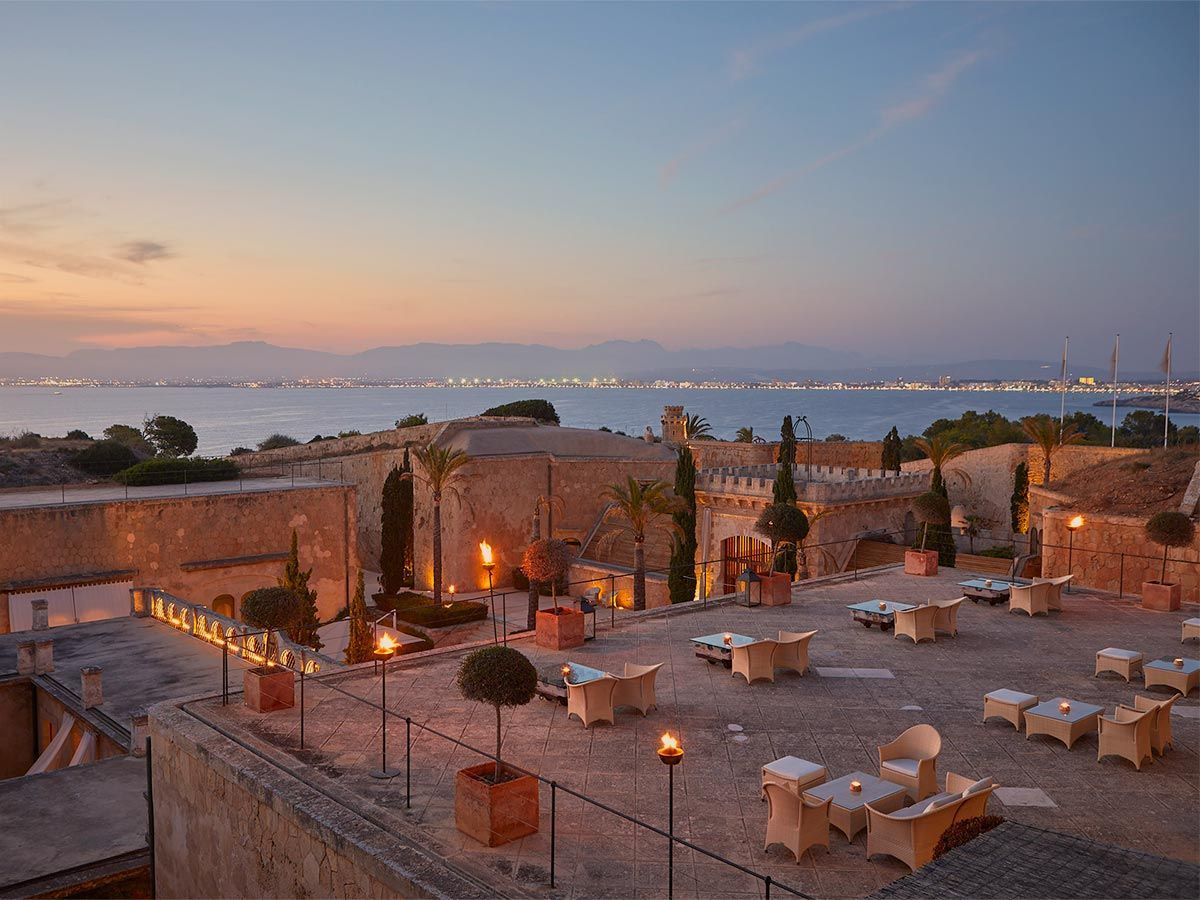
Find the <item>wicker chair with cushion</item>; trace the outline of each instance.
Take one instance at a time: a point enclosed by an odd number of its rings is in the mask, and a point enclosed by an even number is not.
[[[634,707],[645,716],[650,708],[656,708],[655,680],[662,663],[651,665],[640,665],[625,663],[623,676],[614,676],[617,682],[612,701],[614,707]]]
[[[817,632],[816,630],[802,633],[791,632],[780,630],[778,634],[778,640],[773,662],[774,668],[789,670],[804,675],[809,666],[808,651],[808,646],[811,639]]]
[[[935,621],[940,611],[936,605],[925,605],[906,610],[896,610],[894,616],[894,637],[909,636],[915,644],[925,640],[936,641],[935,630]]]
[[[1048,609],[1052,611],[1062,611],[1062,592],[1063,586],[1068,584],[1073,579],[1074,574],[1052,578],[1046,578],[1036,577],[1032,580],[1034,585],[1042,584],[1049,585],[1050,589],[1046,592],[1047,604]]]
[[[918,724],[907,729],[895,740],[878,748],[880,760],[880,778],[905,787],[911,799],[919,801],[937,792],[936,760],[941,748],[942,739],[934,727],[928,724]]]
[[[740,646],[733,647],[732,656],[731,675],[741,674],[750,683],[763,678],[774,683],[774,654],[778,645],[775,640],[765,639]]]
[[[1141,711],[1155,710],[1151,731],[1151,743],[1153,750],[1161,756],[1167,748],[1173,748],[1173,736],[1171,722],[1171,715],[1172,707],[1181,695],[1175,694],[1170,697],[1162,700],[1138,695],[1134,697],[1134,710]]]
[[[960,597],[949,601],[939,601],[934,603],[938,610],[938,614],[935,618],[934,627],[935,632],[947,633],[955,637],[958,633],[957,624],[957,617],[959,609],[966,597]]]
[[[1010,590],[1009,611],[1024,611],[1031,617],[1037,614],[1048,615],[1051,589],[1049,585],[1044,583],[1028,585],[1013,585]]]
[[[946,792],[957,794],[963,798],[964,802],[960,808],[957,817],[957,821],[985,815],[987,803],[992,793],[998,786],[991,777],[975,780],[948,771],[946,778]]]
[[[805,851],[812,846],[829,846],[829,812],[833,797],[817,802],[812,802],[775,783],[768,783],[763,786],[768,802],[769,812],[764,845],[764,851],[775,843],[781,843],[791,851],[798,862]]]
[[[1151,730],[1157,710],[1138,711],[1119,705],[1112,716],[1098,715],[1099,736],[1097,761],[1109,755],[1119,756],[1133,763],[1139,772],[1144,759],[1148,759],[1153,762]]]
[[[867,819],[867,843],[866,854],[868,859],[877,854],[889,855],[901,861],[914,871],[932,860],[934,848],[944,833],[959,817],[959,811],[966,801],[958,794],[941,795],[889,814],[878,811],[871,804],[866,805]]]
[[[610,675],[606,675],[602,678],[575,685],[567,679],[566,684],[568,695],[567,712],[568,718],[573,715],[577,716],[586,728],[595,722],[614,722],[613,696],[618,683],[617,679]]]

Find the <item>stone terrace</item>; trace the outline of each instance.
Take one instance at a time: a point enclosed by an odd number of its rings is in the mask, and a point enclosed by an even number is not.
[[[1112,645],[1141,650],[1147,659],[1180,654],[1180,621],[1195,613],[1145,613],[1131,602],[1079,592],[1064,596],[1064,612],[1031,619],[998,606],[962,604],[958,636],[919,646],[852,622],[844,604],[880,597],[901,600],[957,596],[962,570],[923,580],[891,569],[863,578],[798,586],[791,607],[750,609],[725,604],[702,611],[629,618],[585,647],[560,655],[517,641],[538,667],[570,659],[618,672],[624,662],[666,663],[657,683],[660,708],[646,718],[622,711],[613,725],[585,729],[560,706],[540,699],[505,716],[505,758],[658,826],[665,826],[667,777],[654,752],[664,729],[679,734],[687,755],[676,776],[676,833],[815,897],[866,896],[908,872],[888,856],[865,860],[865,832],[850,845],[833,830],[829,852],[817,848],[797,863],[779,845],[762,852],[767,806],[759,800],[759,766],[788,753],[823,763],[834,778],[856,770],[877,771],[877,746],[916,722],[934,723],[945,740],[937,768],[1024,789],[992,800],[989,810],[1013,820],[1192,862],[1200,858],[1195,812],[1200,795],[1200,709],[1191,697],[1176,703],[1175,750],[1140,773],[1113,756],[1097,763],[1095,734],[1082,738],[1071,751],[1047,737],[1026,738],[1000,719],[980,722],[983,693],[1003,687],[1113,706],[1133,699],[1141,684],[1093,674],[1096,650]],[[393,664],[388,676],[388,707],[413,719],[412,810],[404,810],[404,777],[381,783],[366,774],[379,765],[379,712],[309,679],[305,751],[299,751],[297,710],[257,717],[240,707],[198,700],[195,711],[317,785],[332,786],[452,862],[486,874],[498,894],[545,893],[550,843],[549,790],[543,787],[541,833],[501,848],[485,849],[455,831],[453,813],[454,772],[482,759],[418,729],[421,722],[486,751],[495,728],[492,710],[462,700],[453,682],[463,651]],[[666,896],[666,851],[664,839],[559,793],[557,817],[557,896]],[[727,630],[772,638],[778,629],[819,629],[809,654],[816,671],[752,685],[694,657],[689,637]],[[679,896],[761,896],[761,882],[685,849],[677,847],[675,889]],[[325,676],[329,684],[378,703],[380,680],[367,668]],[[404,722],[389,724],[389,762],[404,771]]]

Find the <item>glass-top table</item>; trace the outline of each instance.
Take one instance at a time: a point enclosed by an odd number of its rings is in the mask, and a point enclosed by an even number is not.
[[[732,648],[754,643],[759,639],[735,633],[729,633],[729,643],[725,642],[726,632],[691,638],[696,656],[712,662],[720,662],[731,666]]]
[[[830,823],[844,834],[848,841],[853,841],[855,836],[866,827],[866,805],[870,804],[880,812],[889,813],[900,809],[907,794],[906,787],[860,771],[856,771],[845,776],[807,789],[803,792],[805,797],[811,801],[822,801],[831,798]],[[858,782],[861,787],[860,791],[851,791],[851,782]]]
[[[957,583],[963,589],[964,595],[977,604],[981,599],[993,605],[1007,601],[1012,586],[1023,586],[1023,582],[1013,580],[974,578]]]
[[[607,672],[581,664],[568,661],[564,663],[557,663],[539,668],[538,675],[537,693],[545,698],[565,702],[567,695],[566,681],[568,677],[572,684],[580,685],[606,677]],[[562,671],[563,665],[569,667],[571,673],[565,677]]]
[[[1200,660],[1188,658],[1181,658],[1182,666],[1175,666],[1173,658],[1153,660],[1144,664],[1143,671],[1146,686],[1163,685],[1173,688],[1185,696],[1200,685]]]
[[[869,629],[873,625],[879,625],[880,629],[885,631],[891,628],[894,623],[894,612],[914,609],[916,605],[907,603],[875,599],[870,601],[847,605],[847,609],[851,610],[853,620],[859,622]]]
[[[1074,742],[1087,733],[1098,730],[1098,717],[1103,711],[1103,707],[1061,697],[1056,697],[1024,710],[1027,738],[1035,734],[1045,734],[1060,740],[1070,749]],[[1069,708],[1065,713],[1061,707],[1063,703],[1069,704]]]

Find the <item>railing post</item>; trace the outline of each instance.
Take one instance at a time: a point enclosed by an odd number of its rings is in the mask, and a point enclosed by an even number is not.
[[[550,887],[555,887],[556,847],[556,790],[557,786],[556,781],[551,780],[551,828],[550,851]]]
[[[771,894],[771,890],[772,880],[771,876],[768,875],[764,877],[765,896],[765,900],[770,900]]]
[[[305,680],[306,658],[306,652],[302,649],[301,654],[300,681],[300,725],[299,746],[302,751],[304,749],[305,735]]]
[[[184,495],[187,496],[188,494],[188,472],[186,469],[184,472],[185,479],[184,477]]]
[[[146,774],[147,788],[144,795],[147,803],[148,826],[146,837],[149,850],[149,868],[150,894],[152,898],[157,896],[155,880],[155,837],[153,791],[152,750],[152,738],[148,735],[145,740]]]
[[[228,652],[229,636],[227,631],[224,637],[222,648],[222,706],[228,705]]]
[[[405,716],[406,730],[406,809],[411,809],[411,717]]]
[[[1119,598],[1123,598],[1123,585],[1124,563],[1125,555],[1122,551],[1120,554],[1119,581]]]
[[[61,498],[61,502],[65,505],[65,484],[60,485]],[[126,490],[127,492],[127,485]]]

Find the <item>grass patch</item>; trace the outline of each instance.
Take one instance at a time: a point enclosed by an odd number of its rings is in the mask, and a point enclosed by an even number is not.
[[[456,601],[448,606],[435,604],[431,598],[414,592],[405,592],[397,595],[376,594],[374,598],[377,607],[384,612],[395,612],[397,619],[410,624],[430,628],[447,627],[486,619],[488,612],[486,604],[473,601]]]

